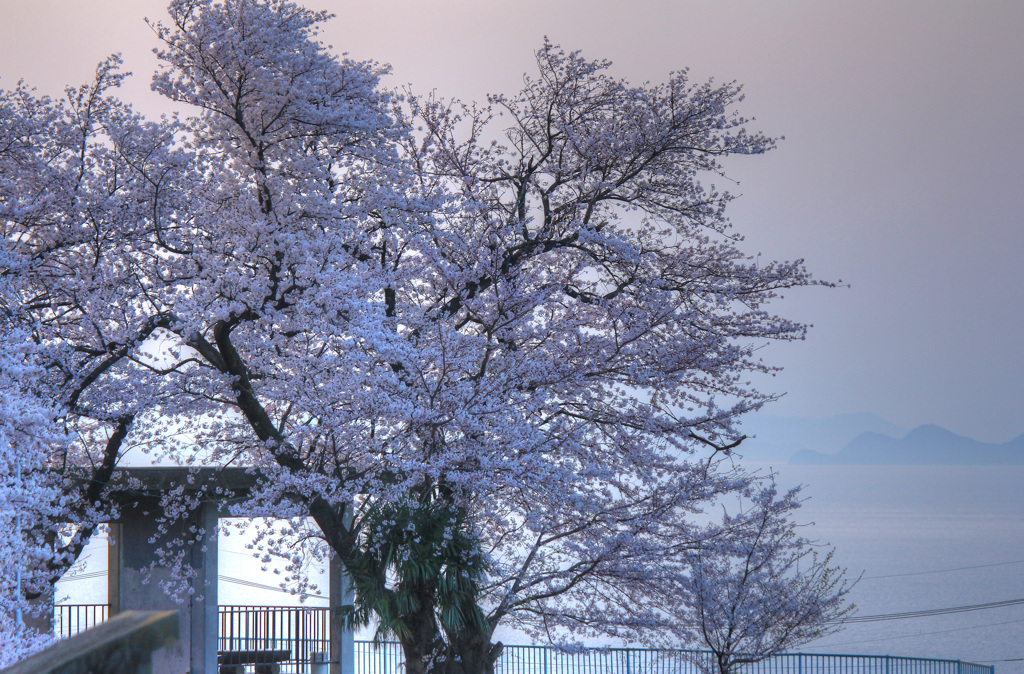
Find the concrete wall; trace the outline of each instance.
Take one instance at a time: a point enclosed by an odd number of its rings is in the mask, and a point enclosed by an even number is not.
[[[217,510],[214,504],[204,504],[185,521],[173,523],[162,532],[154,510],[146,508],[123,509],[121,520],[110,528],[115,543],[110,550],[110,564],[108,580],[110,615],[129,610],[178,610],[180,617],[180,642],[154,654],[153,674],[181,674],[189,670],[193,674],[215,674],[217,670],[216,655],[217,645]],[[158,549],[162,549],[172,556],[179,552],[184,552],[183,565],[190,570],[192,594],[179,603],[164,591],[165,584],[177,582],[172,569],[159,563]],[[168,544],[177,540],[187,540],[187,545]],[[197,529],[205,530],[197,540]]]

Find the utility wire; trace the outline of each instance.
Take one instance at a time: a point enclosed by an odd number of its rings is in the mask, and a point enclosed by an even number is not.
[[[1021,623],[1024,622],[1024,619],[996,623],[958,628],[905,635],[885,637],[847,642],[833,643],[811,646],[804,646],[808,649],[823,648],[832,648],[839,646],[851,645],[912,638],[923,636],[950,633],[990,627]],[[999,662],[997,661],[985,661],[988,662]]]
[[[1024,560],[1017,560],[1005,562],[945,569],[884,575],[874,576],[867,576],[861,579],[864,580],[881,579],[911,576],[944,573],[956,571],[986,568],[1024,563]]]
[[[89,579],[105,576],[109,573],[105,571],[98,571],[73,575],[72,576],[62,577],[58,582],[63,583],[73,581]]]
[[[218,575],[219,580],[244,586],[292,594],[298,594],[277,586],[272,586],[255,582],[223,575]],[[97,571],[62,579],[61,582],[90,579],[107,576],[109,571]],[[329,597],[313,593],[305,593],[307,597],[325,599],[329,599]]]
[[[1024,604],[1024,598],[1008,600],[980,604],[921,610],[897,613],[860,616],[856,616],[838,621],[845,624],[873,622],[914,618],[978,611]]]
[[[217,579],[227,582],[255,588],[275,591],[293,595],[302,593],[294,593],[289,590],[280,587],[276,587],[245,580],[219,575]],[[329,597],[317,594],[309,593],[304,594],[308,597],[329,600]]]
[[[263,556],[258,556],[253,552],[247,552],[232,550],[227,550],[221,549],[218,554],[225,553],[233,554],[246,557],[252,560],[257,560],[262,562]],[[309,567],[323,571],[328,568],[323,564],[309,563]]]

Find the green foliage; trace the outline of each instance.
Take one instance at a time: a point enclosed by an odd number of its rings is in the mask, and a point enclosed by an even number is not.
[[[351,627],[366,626],[375,618],[378,626],[374,639],[378,642],[391,638],[406,641],[417,627],[431,622],[435,639],[467,629],[484,628],[485,619],[477,604],[478,583],[486,568],[477,536],[471,530],[464,510],[435,498],[428,497],[419,501],[409,500],[399,503],[373,504],[364,520],[364,530],[357,561],[349,568],[355,597],[353,607],[343,616]]]

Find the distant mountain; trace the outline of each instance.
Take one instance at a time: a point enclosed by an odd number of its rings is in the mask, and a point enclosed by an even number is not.
[[[895,436],[903,435],[908,431],[876,415],[868,413],[845,414],[822,418],[784,417],[759,412],[746,417],[740,429],[748,437],[741,445],[738,451],[744,459],[755,462],[767,462],[786,463],[799,449],[815,450],[830,454],[840,450],[862,433],[871,432]]]
[[[924,425],[914,429],[901,438],[877,432],[866,432],[859,435],[834,454],[804,448],[794,454],[788,463],[796,465],[1024,465],[1024,435],[1003,444],[985,443],[962,436],[935,425]]]

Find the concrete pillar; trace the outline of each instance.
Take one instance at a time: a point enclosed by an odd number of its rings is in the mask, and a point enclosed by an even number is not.
[[[121,519],[110,533],[116,540],[110,551],[110,575],[108,581],[108,598],[111,614],[131,610],[178,610],[180,618],[179,642],[154,653],[153,674],[216,674],[217,634],[217,510],[214,504],[204,503],[183,521],[171,523],[163,533],[158,527],[156,507],[142,507],[123,509]],[[194,571],[193,594],[180,604],[164,592],[162,585],[174,578],[171,569],[155,563],[159,560],[155,550],[163,548],[171,554],[182,549],[177,545],[165,547],[169,541],[184,541],[184,562]],[[146,570],[152,566],[148,582],[144,582]],[[198,528],[205,529],[196,541]]]
[[[190,639],[191,646],[190,659],[192,674],[214,674],[218,673],[217,658],[219,621],[218,572],[218,509],[214,503],[204,502],[195,514],[196,523],[203,531],[201,540],[192,545],[190,564],[197,574],[193,584],[195,592],[191,597],[189,610],[191,626]]]
[[[330,663],[330,674],[355,674],[354,633],[351,629],[344,629],[338,615],[339,609],[344,606],[351,606],[353,599],[348,577],[344,571],[337,555],[332,555],[329,568],[329,595]]]
[[[120,523],[111,522],[106,525],[108,529],[107,586],[108,619],[113,617],[120,613],[120,581],[122,538],[122,528]]]

